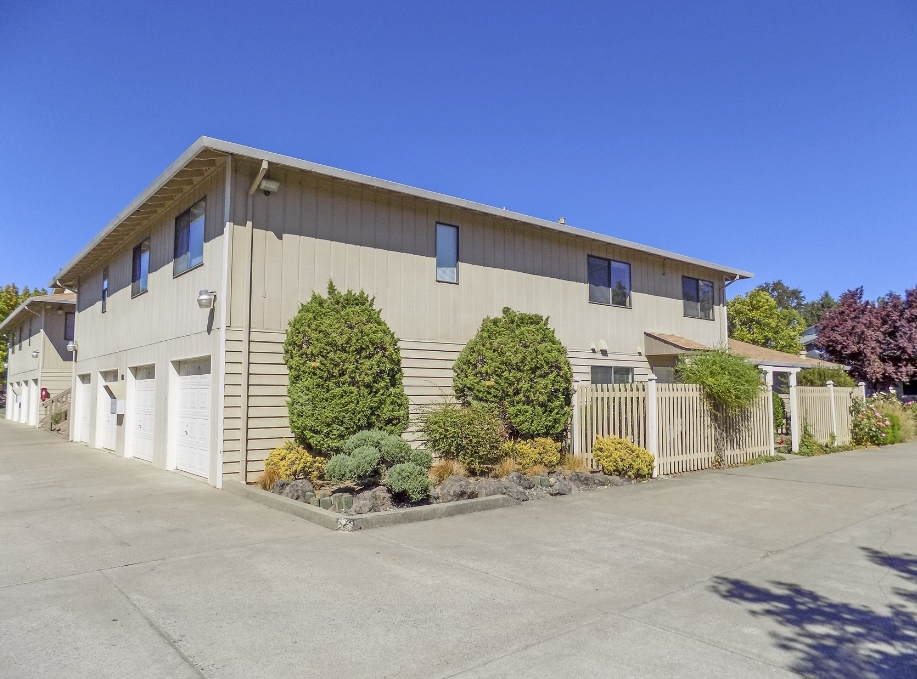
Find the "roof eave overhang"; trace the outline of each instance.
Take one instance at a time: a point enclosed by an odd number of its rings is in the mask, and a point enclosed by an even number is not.
[[[563,224],[398,183],[336,168],[209,137],[200,137],[149,186],[122,211],[69,262],[56,274],[49,284],[72,286],[77,282],[71,279],[71,273],[90,253],[185,167],[203,151],[209,150],[222,154],[246,157],[346,181],[446,204],[559,232],[715,271],[736,280],[752,278],[752,273],[718,264]]]

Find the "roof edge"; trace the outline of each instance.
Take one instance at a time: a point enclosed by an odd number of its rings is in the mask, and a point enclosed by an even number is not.
[[[584,238],[712,270],[741,279],[753,278],[753,273],[739,269],[606,235],[580,228],[428,190],[312,162],[281,154],[205,136],[201,136],[187,149],[136,198],[113,219],[75,256],[55,274],[49,285],[54,285],[79,263],[84,257],[185,165],[204,149],[260,160],[322,175],[446,204],[520,222],[566,234]]]
[[[49,295],[40,295],[30,297],[25,300],[10,313],[0,324],[0,332],[3,332],[8,325],[12,325],[15,318],[19,316],[23,310],[32,304],[37,303],[55,303],[71,305],[75,305],[75,299],[51,299],[55,296]]]

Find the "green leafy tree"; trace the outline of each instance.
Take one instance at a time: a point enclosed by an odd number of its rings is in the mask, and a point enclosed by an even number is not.
[[[757,288],[765,292],[774,299],[779,309],[790,309],[802,313],[805,306],[805,298],[801,289],[797,288],[791,288],[785,284],[781,279],[771,282],[766,282]]]
[[[813,326],[818,324],[826,313],[838,305],[838,301],[826,290],[819,299],[806,303],[802,311],[802,315],[808,327]]]
[[[36,288],[32,290],[26,286],[20,291],[16,284],[8,284],[0,288],[0,324],[23,302],[32,296],[48,294],[44,288]],[[9,343],[9,333],[0,333],[0,366],[4,366],[0,373],[0,387],[5,390],[7,373],[5,365],[8,359]]]
[[[324,455],[341,451],[347,438],[362,430],[379,429],[398,435],[408,427],[408,400],[403,387],[403,373],[397,339],[374,306],[374,299],[362,291],[340,293],[330,281],[326,298],[316,292],[290,321],[284,346],[284,357],[289,373],[289,416],[291,429],[299,442]]]
[[[728,302],[729,335],[734,339],[759,346],[790,353],[798,353],[803,348],[799,340],[801,333],[806,328],[805,322],[799,312],[791,308],[780,308],[774,298],[759,287],[742,296],[738,296]]]
[[[556,439],[564,431],[571,415],[572,370],[564,348],[544,316],[516,312],[504,307],[501,317],[485,318],[476,336],[467,344],[454,364],[454,393],[461,402],[468,404],[474,401],[495,405],[510,435],[531,438],[542,436]]]

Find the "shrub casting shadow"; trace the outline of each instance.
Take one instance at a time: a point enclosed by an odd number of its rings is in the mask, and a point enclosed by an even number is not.
[[[772,582],[770,587],[761,587],[733,578],[715,578],[712,590],[726,599],[745,604],[751,615],[768,617],[782,625],[783,629],[771,633],[778,647],[791,653],[796,658],[790,669],[806,676],[859,679],[866,678],[917,679],[917,590],[903,585],[884,591],[889,602],[883,611],[863,606],[834,601],[798,585],[784,582]],[[917,554],[892,555],[868,548],[862,548],[869,562],[891,569],[905,585],[917,586]]]

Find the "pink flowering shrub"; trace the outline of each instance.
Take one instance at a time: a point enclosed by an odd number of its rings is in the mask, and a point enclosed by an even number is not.
[[[900,421],[895,415],[883,415],[870,400],[855,398],[850,410],[852,418],[851,434],[854,445],[860,446],[865,445],[880,446],[899,442],[901,425]]]

